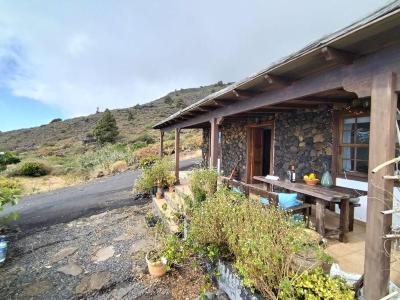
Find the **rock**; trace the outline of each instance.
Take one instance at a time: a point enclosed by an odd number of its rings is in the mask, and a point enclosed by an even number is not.
[[[324,142],[324,135],[320,133],[321,134],[318,134],[314,135],[313,140],[314,143],[319,143]]]
[[[103,171],[99,171],[96,176],[98,178],[104,177],[105,175]]]
[[[65,274],[68,275],[76,276],[82,273],[83,269],[77,264],[73,262],[70,263],[57,269],[57,271]]]
[[[51,260],[52,263],[57,262],[65,258],[66,257],[71,255],[75,253],[78,249],[78,247],[67,247],[62,249],[55,254]]]
[[[105,261],[113,256],[115,252],[113,246],[107,246],[109,247],[102,248],[97,251],[96,252],[92,257],[92,261],[97,262]]]
[[[83,278],[80,283],[76,286],[75,291],[76,294],[86,294],[92,291],[99,290],[100,290],[105,287],[112,277],[112,274],[109,272],[103,271],[105,272],[100,272],[92,274],[89,276]]]
[[[44,281],[37,281],[32,283],[28,285],[23,288],[23,294],[26,296],[31,297],[35,297],[41,295],[47,291],[51,288],[52,288],[52,284],[47,280],[42,280]]]

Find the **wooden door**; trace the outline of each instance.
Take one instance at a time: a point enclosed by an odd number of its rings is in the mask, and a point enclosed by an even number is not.
[[[263,128],[252,128],[248,128],[247,137],[247,178],[246,183],[253,183],[253,176],[262,175],[263,165]]]

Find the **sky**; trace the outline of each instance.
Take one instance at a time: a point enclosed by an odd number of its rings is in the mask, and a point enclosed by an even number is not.
[[[322,36],[346,26],[389,2],[385,0],[305,0],[301,1],[285,0],[278,1],[260,0],[205,0],[199,1],[177,0],[102,0],[70,1],[34,0],[0,0],[0,132],[45,124],[55,118],[67,118],[95,113],[97,106],[101,110],[128,107],[147,102],[162,96],[176,89],[202,86],[220,81],[233,82],[254,73]]]

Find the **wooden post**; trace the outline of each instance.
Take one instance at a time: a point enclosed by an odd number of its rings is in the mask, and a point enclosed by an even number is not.
[[[217,168],[218,160],[218,134],[219,136],[218,123],[217,118],[213,118],[210,122],[211,124],[210,141],[211,139],[210,148],[211,148],[210,153],[210,168]]]
[[[164,131],[160,131],[160,157],[162,158],[164,155]]]
[[[374,75],[372,83],[371,100],[371,114],[369,152],[368,197],[364,271],[365,278],[364,283],[364,296],[366,300],[375,300],[384,297],[388,292],[388,285],[390,278],[390,259],[391,241],[384,242],[382,237],[390,231],[392,220],[392,215],[384,215],[379,212],[392,208],[393,194],[393,180],[383,180],[383,175],[393,174],[394,169],[393,164],[384,168],[374,174],[370,171],[380,164],[395,157],[395,130],[397,102],[397,97],[394,91],[396,80],[396,75],[388,71]]]
[[[178,184],[180,183],[179,176],[179,161],[180,143],[180,128],[176,128],[175,131],[175,174],[176,182],[174,183]]]

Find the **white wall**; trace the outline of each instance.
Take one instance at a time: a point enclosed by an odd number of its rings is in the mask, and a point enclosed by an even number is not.
[[[349,188],[352,188],[363,191],[368,191],[368,186],[367,182],[358,181],[340,178],[336,178],[336,185]],[[367,196],[361,196],[360,201],[361,207],[355,208],[355,219],[366,222],[367,214]],[[400,188],[394,188],[393,196],[394,194],[393,203],[393,208],[400,208]],[[400,214],[393,214],[393,226],[400,226]],[[339,209],[336,206],[336,212],[339,213]]]

